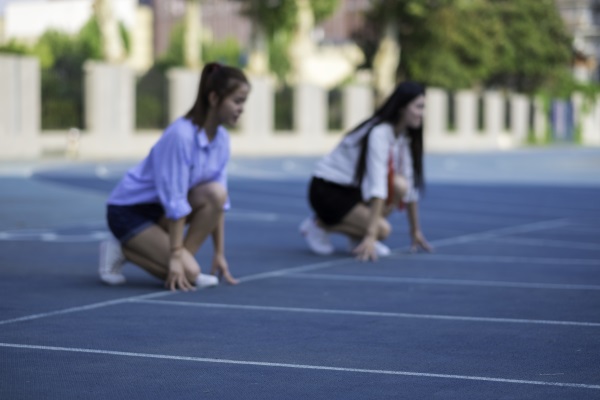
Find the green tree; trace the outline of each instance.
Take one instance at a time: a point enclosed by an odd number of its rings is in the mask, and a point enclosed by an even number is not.
[[[180,67],[184,65],[184,35],[185,29],[184,22],[182,21],[176,23],[171,30],[169,40],[169,44],[165,53],[159,57],[156,63],[160,70],[165,71],[170,68],[175,67]]]
[[[203,58],[207,61],[215,61],[229,65],[241,67],[242,57],[241,58],[242,52],[240,44],[235,38],[230,37],[220,41],[204,42],[202,45],[202,50]]]
[[[39,58],[41,66],[41,92],[42,112],[41,119],[43,129],[57,129],[73,127],[83,127],[82,86],[83,75],[82,67],[87,55],[81,52],[82,47],[77,38],[60,31],[50,30],[43,34],[34,47],[34,54]]]
[[[31,53],[31,49],[27,46],[14,39],[12,39],[5,44],[0,45],[0,53],[20,55],[26,55]]]
[[[261,27],[266,33],[268,38],[269,52],[269,62],[271,70],[279,77],[283,78],[289,70],[290,66],[288,61],[287,50],[292,38],[292,34],[296,28],[297,22],[296,18],[298,11],[297,0],[237,0],[243,3],[243,13],[251,19],[253,23]],[[332,14],[337,8],[339,4],[339,0],[309,0],[316,23],[320,22]]]
[[[371,56],[380,34],[378,28],[391,19],[399,24],[399,40],[402,47],[402,56],[398,71],[400,76],[451,89],[472,87],[477,85],[503,87],[530,92],[550,82],[557,76],[562,76],[571,59],[571,49],[570,40],[553,0],[408,0],[404,1],[376,0],[368,16],[374,33],[369,40],[363,42],[367,56]]]
[[[522,91],[530,92],[548,83],[565,73],[572,59],[572,41],[557,10],[553,0],[539,0],[535,1],[521,0],[513,0],[509,1],[493,0],[491,4],[503,28],[507,43],[511,43],[510,50],[501,54],[498,72],[489,78],[489,83],[496,83]]]
[[[83,83],[84,75],[83,66],[86,60],[103,60],[101,33],[96,20],[93,16],[81,29],[76,36],[70,35],[60,31],[50,30],[43,34],[32,49],[32,53],[39,58],[41,67],[42,105],[42,129],[60,129],[72,127],[84,128],[83,107]],[[126,36],[126,31],[122,29],[122,34]]]

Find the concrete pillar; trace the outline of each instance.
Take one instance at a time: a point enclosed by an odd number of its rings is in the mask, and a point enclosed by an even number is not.
[[[437,88],[427,88],[425,100],[426,101],[424,123],[424,133],[426,137],[432,138],[447,135],[447,120],[448,122],[447,114],[448,110],[447,101],[447,95],[444,90]]]
[[[585,145],[591,145],[596,146],[600,145],[600,96],[597,96],[595,100],[586,100],[582,94],[577,93],[573,96],[573,100],[576,126],[579,126],[581,130],[581,143]]]
[[[512,94],[510,101],[511,111],[511,131],[516,145],[520,145],[527,142],[529,127],[529,102],[527,96],[519,94]]]
[[[169,88],[169,121],[173,121],[185,114],[192,108],[196,99],[198,93],[201,73],[197,70],[180,68],[174,68],[167,71],[167,76]]]
[[[40,73],[39,62],[36,58],[7,55],[0,55],[0,144],[0,159],[15,158],[29,158],[37,156],[40,151],[39,141],[41,106]]]
[[[504,100],[501,93],[489,91],[484,93],[484,135],[496,141],[504,130],[503,126],[504,114]]]
[[[343,130],[348,131],[352,129],[372,115],[374,111],[374,94],[370,86],[364,85],[349,85],[343,88]]]
[[[327,110],[328,106],[326,89],[307,83],[301,83],[294,87],[294,127],[296,132],[304,137],[306,136],[315,137],[326,134],[327,128]]]
[[[546,139],[549,117],[543,100],[539,98],[533,99],[534,119],[534,137],[536,143],[545,143]]]
[[[459,91],[456,95],[456,116],[457,136],[467,140],[471,139],[475,136],[477,129],[477,96],[475,92],[471,91]]]
[[[125,138],[131,136],[135,128],[135,77],[132,69],[124,65],[89,61],[84,64],[85,76],[84,80],[85,90],[85,122],[87,131],[109,139]]]
[[[258,139],[262,139],[270,137],[274,131],[274,84],[273,79],[267,76],[249,76],[251,87],[251,91],[244,108],[240,123],[240,128],[243,135]]]

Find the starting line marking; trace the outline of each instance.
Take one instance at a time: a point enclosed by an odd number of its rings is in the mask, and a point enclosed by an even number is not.
[[[500,383],[521,384],[600,390],[600,385],[573,383],[551,382],[498,378],[480,376],[428,373],[408,371],[349,368],[330,366],[299,364],[252,361],[211,358],[141,353],[82,348],[74,348],[64,347],[31,345],[8,343],[0,343],[0,347],[20,349],[53,351],[115,356],[180,361],[237,365],[298,369],[324,371],[370,374],[420,377],[480,381]]]
[[[194,302],[134,299],[129,301],[133,303],[169,305],[170,306],[182,306],[204,308],[233,309],[240,310],[267,311],[317,314],[342,315],[397,318],[441,320],[477,322],[505,323],[526,324],[557,325],[564,326],[595,327],[600,327],[600,323],[594,322],[563,321],[551,320],[539,320],[508,318],[478,317],[445,315],[422,314],[383,312],[348,310],[324,309],[293,307],[285,307],[232,304],[212,303],[204,303]]]
[[[403,277],[370,276],[352,275],[320,274],[297,273],[290,273],[283,276],[287,278],[327,280],[385,283],[409,283],[431,285],[445,285],[468,286],[492,287],[505,288],[543,289],[558,290],[592,290],[596,291],[600,290],[600,285],[566,284],[538,283],[499,281],[466,280],[462,279],[439,279],[425,278]]]

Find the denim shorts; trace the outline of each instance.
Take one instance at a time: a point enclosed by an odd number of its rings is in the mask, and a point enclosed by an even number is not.
[[[106,215],[109,228],[115,237],[123,244],[152,224],[156,224],[165,214],[164,209],[160,203],[146,203],[148,204],[126,205],[108,205]]]

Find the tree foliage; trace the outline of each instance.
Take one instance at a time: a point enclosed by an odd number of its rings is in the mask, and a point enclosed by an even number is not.
[[[271,70],[280,78],[286,76],[291,67],[288,60],[287,51],[292,39],[293,33],[297,26],[297,20],[298,8],[295,0],[237,0],[243,3],[243,14],[250,18],[253,23],[264,29],[268,39],[269,55],[269,62]],[[337,8],[339,4],[339,0],[309,0],[310,4],[316,24],[332,14]]]
[[[562,75],[571,61],[571,42],[553,0],[408,0],[402,1],[381,0],[375,1],[368,18],[375,28],[383,26],[388,20],[398,24],[402,55],[399,71],[401,76],[450,89],[466,88],[479,85],[484,86],[505,87],[528,92],[532,91]]]
[[[4,53],[5,54],[25,55],[30,54],[31,51],[30,48],[16,40],[12,39],[11,40],[1,45],[0,46],[0,54]]]
[[[185,28],[184,21],[180,21],[173,26],[170,33],[169,44],[165,52],[156,62],[157,66],[162,70],[165,71],[169,68],[176,67],[180,67],[185,64],[184,57],[184,38]]]

